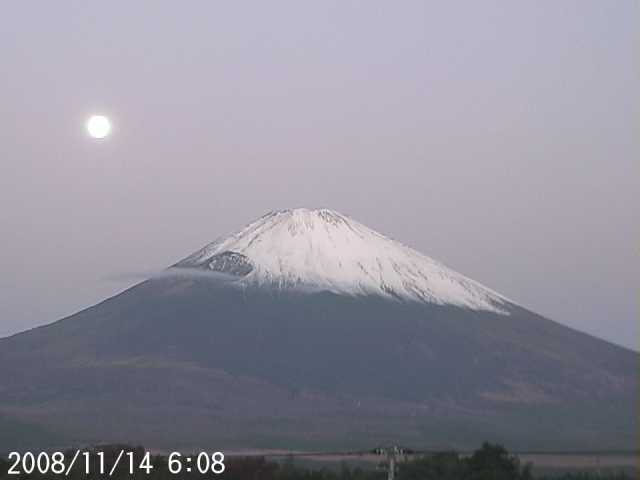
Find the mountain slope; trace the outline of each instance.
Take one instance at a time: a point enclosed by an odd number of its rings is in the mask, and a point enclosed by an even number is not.
[[[630,448],[637,439],[638,354],[552,322],[522,308],[434,262],[446,278],[461,282],[455,296],[437,296],[431,283],[420,285],[434,296],[408,296],[398,286],[395,296],[365,280],[365,272],[352,278],[328,267],[322,270],[316,265],[341,259],[343,267],[358,260],[370,274],[378,263],[359,249],[344,254],[341,247],[351,234],[318,233],[318,224],[298,230],[296,214],[273,214],[233,236],[214,243],[165,272],[91,308],[52,324],[0,340],[0,448],[11,448],[11,438],[1,429],[3,419],[49,435],[33,437],[32,447],[52,442],[87,443],[110,441],[140,442],[150,447],[242,447],[291,448],[368,447],[382,443],[403,443],[414,446],[474,446],[483,440],[502,441],[515,448]],[[383,247],[370,248],[382,262],[397,260],[405,248],[380,236]],[[302,211],[303,215],[320,216],[323,212]],[[463,303],[485,298],[488,304]],[[330,236],[335,243],[319,247]],[[417,261],[415,271],[426,269]]]

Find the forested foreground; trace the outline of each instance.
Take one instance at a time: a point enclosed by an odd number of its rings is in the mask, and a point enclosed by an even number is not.
[[[8,473],[14,462],[0,457],[0,479],[56,479],[60,478],[79,479],[96,479],[100,478],[149,480],[166,479],[271,480],[383,480],[388,478],[387,464],[383,462],[376,468],[352,468],[343,463],[339,468],[318,467],[312,468],[298,465],[290,458],[283,461],[273,461],[263,457],[233,457],[224,460],[224,470],[221,474],[208,473],[204,475],[194,471],[188,472],[187,463],[183,461],[181,472],[171,474],[168,457],[159,455],[149,457],[149,462],[143,464],[141,469],[137,464],[133,475],[124,467],[100,474],[95,451],[86,450],[91,453],[91,472],[88,476],[80,467],[64,472],[43,474],[39,473],[27,473],[12,474]],[[533,476],[531,464],[521,465],[518,458],[500,446],[486,443],[470,456],[462,456],[454,452],[444,452],[421,457],[398,463],[395,478],[399,480],[522,480],[537,479],[572,480],[631,480],[639,477],[622,472],[577,472],[543,476]],[[100,447],[99,451],[105,452],[104,463],[108,466],[113,464],[120,450],[131,452],[138,458],[142,458],[145,452],[141,447],[108,446]],[[65,452],[65,458],[71,458],[75,452]]]

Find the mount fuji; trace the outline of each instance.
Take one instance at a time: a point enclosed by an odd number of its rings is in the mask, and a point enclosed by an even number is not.
[[[358,448],[393,443],[425,448],[468,448],[483,440],[498,441],[519,449],[609,449],[633,447],[637,443],[638,353],[616,346],[537,315],[500,294],[422,254],[332,210],[294,209],[269,213],[234,234],[220,238],[156,275],[109,299],[59,321],[0,340],[0,450],[114,442],[140,443],[154,448]]]

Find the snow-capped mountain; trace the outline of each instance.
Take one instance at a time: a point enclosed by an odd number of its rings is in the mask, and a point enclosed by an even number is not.
[[[240,284],[274,285],[280,288],[303,288],[352,295],[376,295],[405,300],[411,300],[444,305],[452,305],[507,314],[505,307],[508,300],[490,289],[450,269],[433,259],[378,233],[347,216],[329,209],[298,209],[271,212],[250,224],[238,232],[215,241],[175,265],[179,268],[203,268],[236,276]]]
[[[58,448],[62,445],[127,442],[165,450],[179,445],[195,449],[207,444],[226,449],[280,448],[329,450],[339,444],[356,450],[390,440],[408,445],[466,449],[485,440],[504,442],[521,449],[629,449],[638,444],[638,354],[541,317],[423,255],[333,211],[297,209],[270,213],[233,235],[218,240],[169,269],[87,309],[59,321],[0,340],[0,450]]]

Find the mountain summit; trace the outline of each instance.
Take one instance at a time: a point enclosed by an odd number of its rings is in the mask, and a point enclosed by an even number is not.
[[[232,235],[217,240],[178,263],[176,267],[205,269],[234,276],[241,285],[269,285],[284,289],[300,288],[352,295],[372,295],[444,305],[454,305],[472,309],[508,314],[505,308],[507,301],[504,297],[474,281],[448,268],[435,260],[384,236],[347,216],[332,210],[300,208],[270,212]]]

